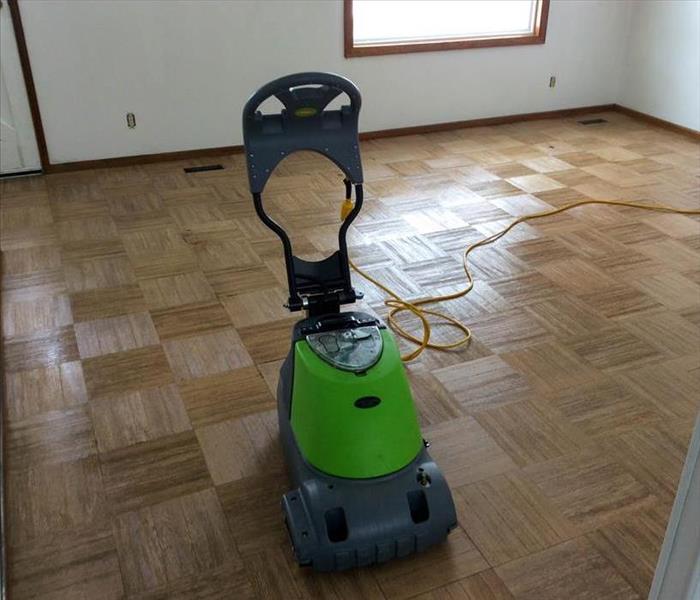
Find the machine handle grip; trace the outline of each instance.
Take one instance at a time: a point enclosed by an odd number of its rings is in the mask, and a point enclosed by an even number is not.
[[[277,97],[285,106],[288,110],[293,111],[302,105],[311,104],[319,111],[323,110],[328,103],[341,93],[346,93],[350,99],[350,110],[358,114],[361,106],[361,94],[353,82],[346,78],[332,73],[314,72],[303,72],[285,76],[268,83],[257,90],[245,104],[243,112],[244,121],[254,118],[258,108],[264,101],[273,96]],[[303,91],[303,94],[294,93]],[[319,88],[311,86],[323,86]],[[300,90],[295,88],[305,88]]]

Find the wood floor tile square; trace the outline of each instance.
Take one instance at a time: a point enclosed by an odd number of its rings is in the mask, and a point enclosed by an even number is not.
[[[581,295],[608,288],[616,284],[615,280],[608,276],[601,270],[597,269],[588,262],[578,258],[573,258],[564,260],[549,262],[536,268],[546,277],[562,288],[574,294]]]
[[[289,351],[291,343],[291,332],[298,318],[287,318],[248,327],[242,327],[238,331],[242,341],[251,356],[256,363],[261,363],[284,358]]]
[[[559,422],[527,400],[476,413],[475,417],[478,422],[518,466],[522,466],[544,461],[578,451],[583,444],[583,440],[575,430],[563,423]]]
[[[190,336],[228,327],[232,325],[228,315],[220,303],[216,302],[204,302],[162,309],[152,310],[151,315],[156,329],[161,340]]]
[[[6,431],[6,451],[11,457],[6,464],[6,468],[12,470],[28,469],[35,465],[52,464],[75,461],[88,457],[96,453],[96,448],[92,425],[87,409],[84,404],[66,409],[43,412],[21,420],[12,421]]]
[[[662,310],[636,315],[632,318],[623,318],[618,321],[623,327],[639,338],[653,346],[659,351],[670,357],[689,355],[700,349],[700,328],[677,313],[670,311]],[[698,303],[700,307],[700,297]]]
[[[279,287],[274,287],[262,291],[245,293],[223,298],[222,303],[235,326],[239,328],[248,327],[286,318],[290,312],[283,306],[288,300],[288,292]]]
[[[396,561],[378,567],[375,571],[375,576],[384,594],[387,599],[405,599],[448,583],[488,569],[488,564],[469,538],[459,527],[451,533],[444,544],[414,557],[410,560]]]
[[[160,437],[151,441],[133,445],[99,454],[104,482],[105,495],[115,513],[121,513],[134,510],[211,487],[212,483],[197,439],[192,431],[186,431],[181,433]]]
[[[698,389],[700,389],[700,374],[696,369],[695,373],[688,373],[683,367],[683,359],[677,359],[672,361],[667,361],[657,364],[644,366],[620,373],[619,377],[631,388],[642,395],[646,400],[652,404],[659,413],[672,418],[684,418],[691,421],[698,412]],[[697,365],[700,361],[696,360],[693,362]]]
[[[672,310],[680,310],[697,307],[700,290],[700,286],[690,279],[675,271],[667,271],[650,277],[633,282],[632,285],[637,288],[653,301],[660,303]]]
[[[535,397],[535,402],[543,411],[553,407],[565,420],[590,439],[600,436],[614,436],[634,428],[647,425],[660,419],[661,415],[652,404],[644,399],[630,387],[618,379],[603,376],[597,379],[593,378],[587,382],[582,381],[551,394]]]
[[[237,332],[232,327],[211,333],[165,341],[163,345],[167,359],[178,381],[201,378],[252,365],[252,361]]]
[[[431,455],[438,464],[451,486],[459,486],[498,475],[516,468],[515,464],[480,424],[472,417],[459,418],[425,428],[424,434],[431,444]]]
[[[498,356],[494,355],[436,370],[433,374],[458,402],[465,413],[469,414],[523,399],[528,396],[531,390],[525,378],[511,367]]]
[[[71,380],[75,381],[79,377],[82,381],[82,372],[79,361],[57,366],[7,373],[5,379],[5,401],[6,411],[5,416],[9,423],[26,419],[34,415],[49,411],[65,409],[82,404],[86,401],[85,396],[81,394],[71,386]],[[62,386],[62,375],[67,379]]]
[[[141,290],[138,285],[134,284],[115,288],[107,288],[91,290],[70,294],[70,300],[73,319],[75,323],[119,316],[131,313],[138,313],[146,311],[146,304]]]
[[[670,239],[666,239],[649,243],[644,243],[635,247],[641,253],[652,259],[667,261],[671,262],[678,271],[683,271],[697,268],[700,263],[700,252],[694,251],[679,241]]]
[[[503,582],[493,570],[489,569],[467,577],[450,584],[416,596],[414,600],[513,600],[513,596]]]
[[[486,316],[471,323],[471,328],[475,339],[496,353],[518,350],[547,340],[549,335],[543,328],[522,309],[516,309],[505,312],[501,312]]]
[[[6,232],[10,230],[23,229],[27,229],[44,225],[51,224],[53,221],[51,210],[47,202],[43,201],[32,206],[3,207],[0,211],[2,218],[2,231]]]
[[[224,515],[214,490],[210,488],[196,493],[172,499],[157,505],[119,515],[114,522],[114,534],[127,593],[132,594],[160,587],[192,575],[231,563],[238,563],[236,550],[229,535]]]
[[[114,395],[109,398],[92,402],[90,407],[95,436],[100,452],[106,452],[134,444],[153,440],[161,437],[186,431],[192,428],[183,402],[176,386],[172,384],[167,386]]]
[[[509,473],[458,488],[455,500],[459,522],[484,556],[493,567],[540,551],[577,535],[576,529],[567,522],[552,503],[527,479],[516,473]]]
[[[655,425],[628,431],[616,438],[606,440],[605,449],[620,463],[643,485],[663,501],[671,503],[675,495],[679,479],[686,456],[687,439],[682,439],[661,425]]]
[[[204,276],[201,272],[195,271],[173,276],[141,280],[140,286],[149,309],[154,310],[170,308],[175,306],[188,305],[194,303],[215,301],[215,295]]]
[[[2,333],[4,338],[18,338],[24,336],[31,336],[47,331],[71,325],[73,321],[71,312],[69,299],[67,295],[42,295],[20,301],[13,301],[6,297],[2,305],[2,315],[3,329]]]
[[[285,474],[259,474],[253,477],[232,481],[216,488],[221,503],[237,548],[244,557],[266,549],[288,543],[288,535],[285,528],[280,507],[280,497],[290,489]]]
[[[149,314],[144,312],[78,323],[74,326],[78,347],[82,359],[135,349],[159,344],[159,338]]]
[[[176,227],[165,227],[153,228],[143,231],[122,234],[122,239],[126,250],[130,258],[136,262],[147,257],[165,257],[166,255],[183,254],[191,253],[191,249],[182,236]]]
[[[61,243],[103,240],[117,240],[120,236],[112,217],[105,215],[85,218],[62,220],[57,224],[57,230]]]
[[[594,366],[605,371],[610,371],[634,367],[661,359],[662,355],[652,345],[621,327],[610,327],[610,328],[582,336],[578,336],[569,340],[569,344],[573,351]]]
[[[98,525],[75,528],[56,534],[47,535],[13,549],[10,561],[10,582],[13,592],[13,597],[19,600],[33,598],[101,598],[105,600],[118,600],[123,598],[122,580],[111,528],[105,522]]]
[[[10,373],[18,371],[31,370],[43,367],[58,366],[65,362],[76,361],[79,357],[77,343],[72,325],[46,332],[42,332],[28,338],[15,338],[4,345],[4,358],[5,372]]]
[[[558,297],[545,300],[528,306],[525,310],[530,315],[544,328],[560,339],[567,339],[574,336],[588,334],[605,328],[610,325],[610,321],[600,313],[594,310],[587,304],[573,296],[561,293]]]
[[[614,566],[617,571],[626,579],[643,599],[648,596],[653,577],[656,570],[659,551],[665,535],[667,515],[665,511],[655,507],[628,515],[619,521],[597,530],[586,536],[591,545]]]
[[[272,286],[276,285],[274,275],[266,265],[257,266],[245,269],[237,269],[233,268],[227,269],[208,271],[206,274],[206,279],[215,293],[220,296],[237,294],[260,290]]]
[[[126,258],[126,252],[120,239],[109,239],[101,240],[91,240],[68,242],[61,243],[61,253],[64,263],[70,264],[84,261]]]
[[[49,271],[62,268],[60,247],[51,245],[44,245],[40,246],[35,246],[2,252],[2,271],[3,275],[23,275],[32,273]]]
[[[568,170],[573,168],[573,165],[554,156],[545,156],[537,158],[527,159],[519,161],[524,165],[540,173],[545,173]]]
[[[564,187],[561,183],[545,175],[539,174],[535,174],[516,177],[514,177],[508,180],[516,186],[529,193],[538,193]]]
[[[128,351],[94,357],[83,360],[83,368],[87,391],[91,400],[96,400],[105,396],[165,385],[173,382],[173,376],[166,357],[161,346],[149,346]]]
[[[579,299],[606,317],[611,318],[627,315],[644,311],[661,308],[661,304],[648,294],[630,285],[620,282],[600,290],[589,292],[584,292],[578,295]]]
[[[557,341],[549,341],[530,346],[519,350],[502,354],[502,359],[511,367],[524,376],[532,388],[540,392],[549,390],[566,389],[574,385],[589,381],[598,375],[598,371],[565,345]]]
[[[431,372],[429,367],[417,364],[409,369],[409,380],[413,397],[419,416],[419,422],[424,426],[432,425],[455,418],[459,418],[466,413],[457,401],[452,397]]]
[[[506,584],[517,600],[560,600],[564,598],[584,597],[617,600],[635,600],[640,598],[618,571],[587,542],[582,540],[571,540],[536,554],[522,558],[497,568],[496,573]]]
[[[106,511],[100,466],[95,455],[82,460],[55,464],[43,463],[28,468],[7,473],[6,501],[7,519],[12,525],[8,530],[8,544],[11,549],[28,543],[40,537],[63,531],[67,531],[103,521],[106,515]]]
[[[239,419],[223,421],[197,429],[196,433],[210,473],[216,486],[247,477],[253,477],[261,472],[270,473],[281,473],[284,468],[284,463],[278,433],[276,411],[257,413]]]
[[[666,235],[657,229],[643,222],[633,222],[621,224],[613,224],[601,228],[601,232],[607,234],[617,241],[625,245],[646,243],[665,239]]]
[[[556,285],[544,276],[536,272],[529,272],[495,280],[490,283],[491,287],[499,294],[514,304],[520,306],[525,306],[541,302],[561,296],[562,290]]]
[[[469,266],[473,274],[476,278],[485,280],[490,282],[507,278],[521,276],[528,270],[527,266],[518,259],[506,249],[490,246],[492,247],[480,248],[469,256]],[[464,275],[463,268],[460,264],[460,271],[461,278],[458,283],[464,282]]]
[[[69,291],[73,293],[102,288],[110,288],[135,284],[136,278],[131,264],[125,256],[112,257],[64,262],[64,268],[66,283]]]
[[[224,241],[208,242],[195,247],[198,262],[201,268],[205,272],[216,271],[224,269],[247,269],[260,267],[262,264],[260,257],[249,243],[245,241],[238,241],[228,240]]]
[[[183,381],[180,385],[182,396],[190,418],[195,428],[241,417],[248,414],[269,410],[275,406],[274,399],[265,381],[255,366],[248,366],[202,378]]]
[[[689,216],[674,214],[656,214],[648,216],[644,222],[662,234],[660,237],[669,236],[677,239],[700,234],[700,223]]]
[[[610,453],[597,446],[588,446],[581,452],[527,467],[525,473],[555,505],[570,522],[585,531],[596,529],[621,518],[624,514],[649,507],[657,500],[649,488]]]
[[[121,235],[125,234],[170,227],[174,226],[175,222],[169,212],[165,209],[158,209],[154,210],[146,211],[122,215],[115,215],[114,220]]]

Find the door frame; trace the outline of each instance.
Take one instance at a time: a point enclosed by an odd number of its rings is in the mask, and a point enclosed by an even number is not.
[[[18,0],[6,0],[9,10],[19,57],[20,64],[27,95],[42,170],[46,173],[50,167],[50,162],[40,110],[25,38]]]
[[[649,595],[649,600],[690,600],[700,596],[700,540],[697,536],[700,522],[700,413],[698,413],[692,433],[684,466],[678,485],[677,494],[672,508]]]

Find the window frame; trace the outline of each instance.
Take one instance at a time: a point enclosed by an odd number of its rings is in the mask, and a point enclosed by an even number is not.
[[[507,46],[545,44],[550,0],[537,0],[537,9],[534,32],[524,35],[513,35],[506,37],[489,37],[442,41],[438,40],[428,40],[424,42],[415,42],[368,45],[355,46],[353,30],[353,0],[344,0],[344,54],[346,58],[420,52],[429,52]]]

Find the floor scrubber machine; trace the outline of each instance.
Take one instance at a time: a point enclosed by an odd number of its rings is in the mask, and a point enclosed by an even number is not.
[[[277,79],[260,88],[246,103],[243,113],[243,129],[249,182],[257,215],[282,241],[289,291],[288,310],[306,312],[307,317],[294,325],[291,348],[281,370],[277,394],[280,434],[293,489],[282,496],[282,509],[297,562],[323,572],[364,566],[411,554],[443,541],[456,524],[455,508],[447,482],[427,452],[427,442],[422,438],[408,381],[396,342],[387,328],[373,316],[362,312],[341,312],[340,307],[362,297],[352,286],[346,241],[347,231],[363,204],[362,169],[358,139],[358,119],[362,96],[350,80],[330,73],[299,73]],[[272,172],[285,157],[296,151],[314,151],[330,159],[344,174],[346,204],[351,202],[354,187],[354,203],[339,228],[337,252],[318,262],[307,261],[295,256],[287,232],[265,212],[261,195]],[[275,96],[284,107],[276,114],[261,114],[260,104]],[[344,92],[349,98],[349,104],[333,110],[328,105]]]

